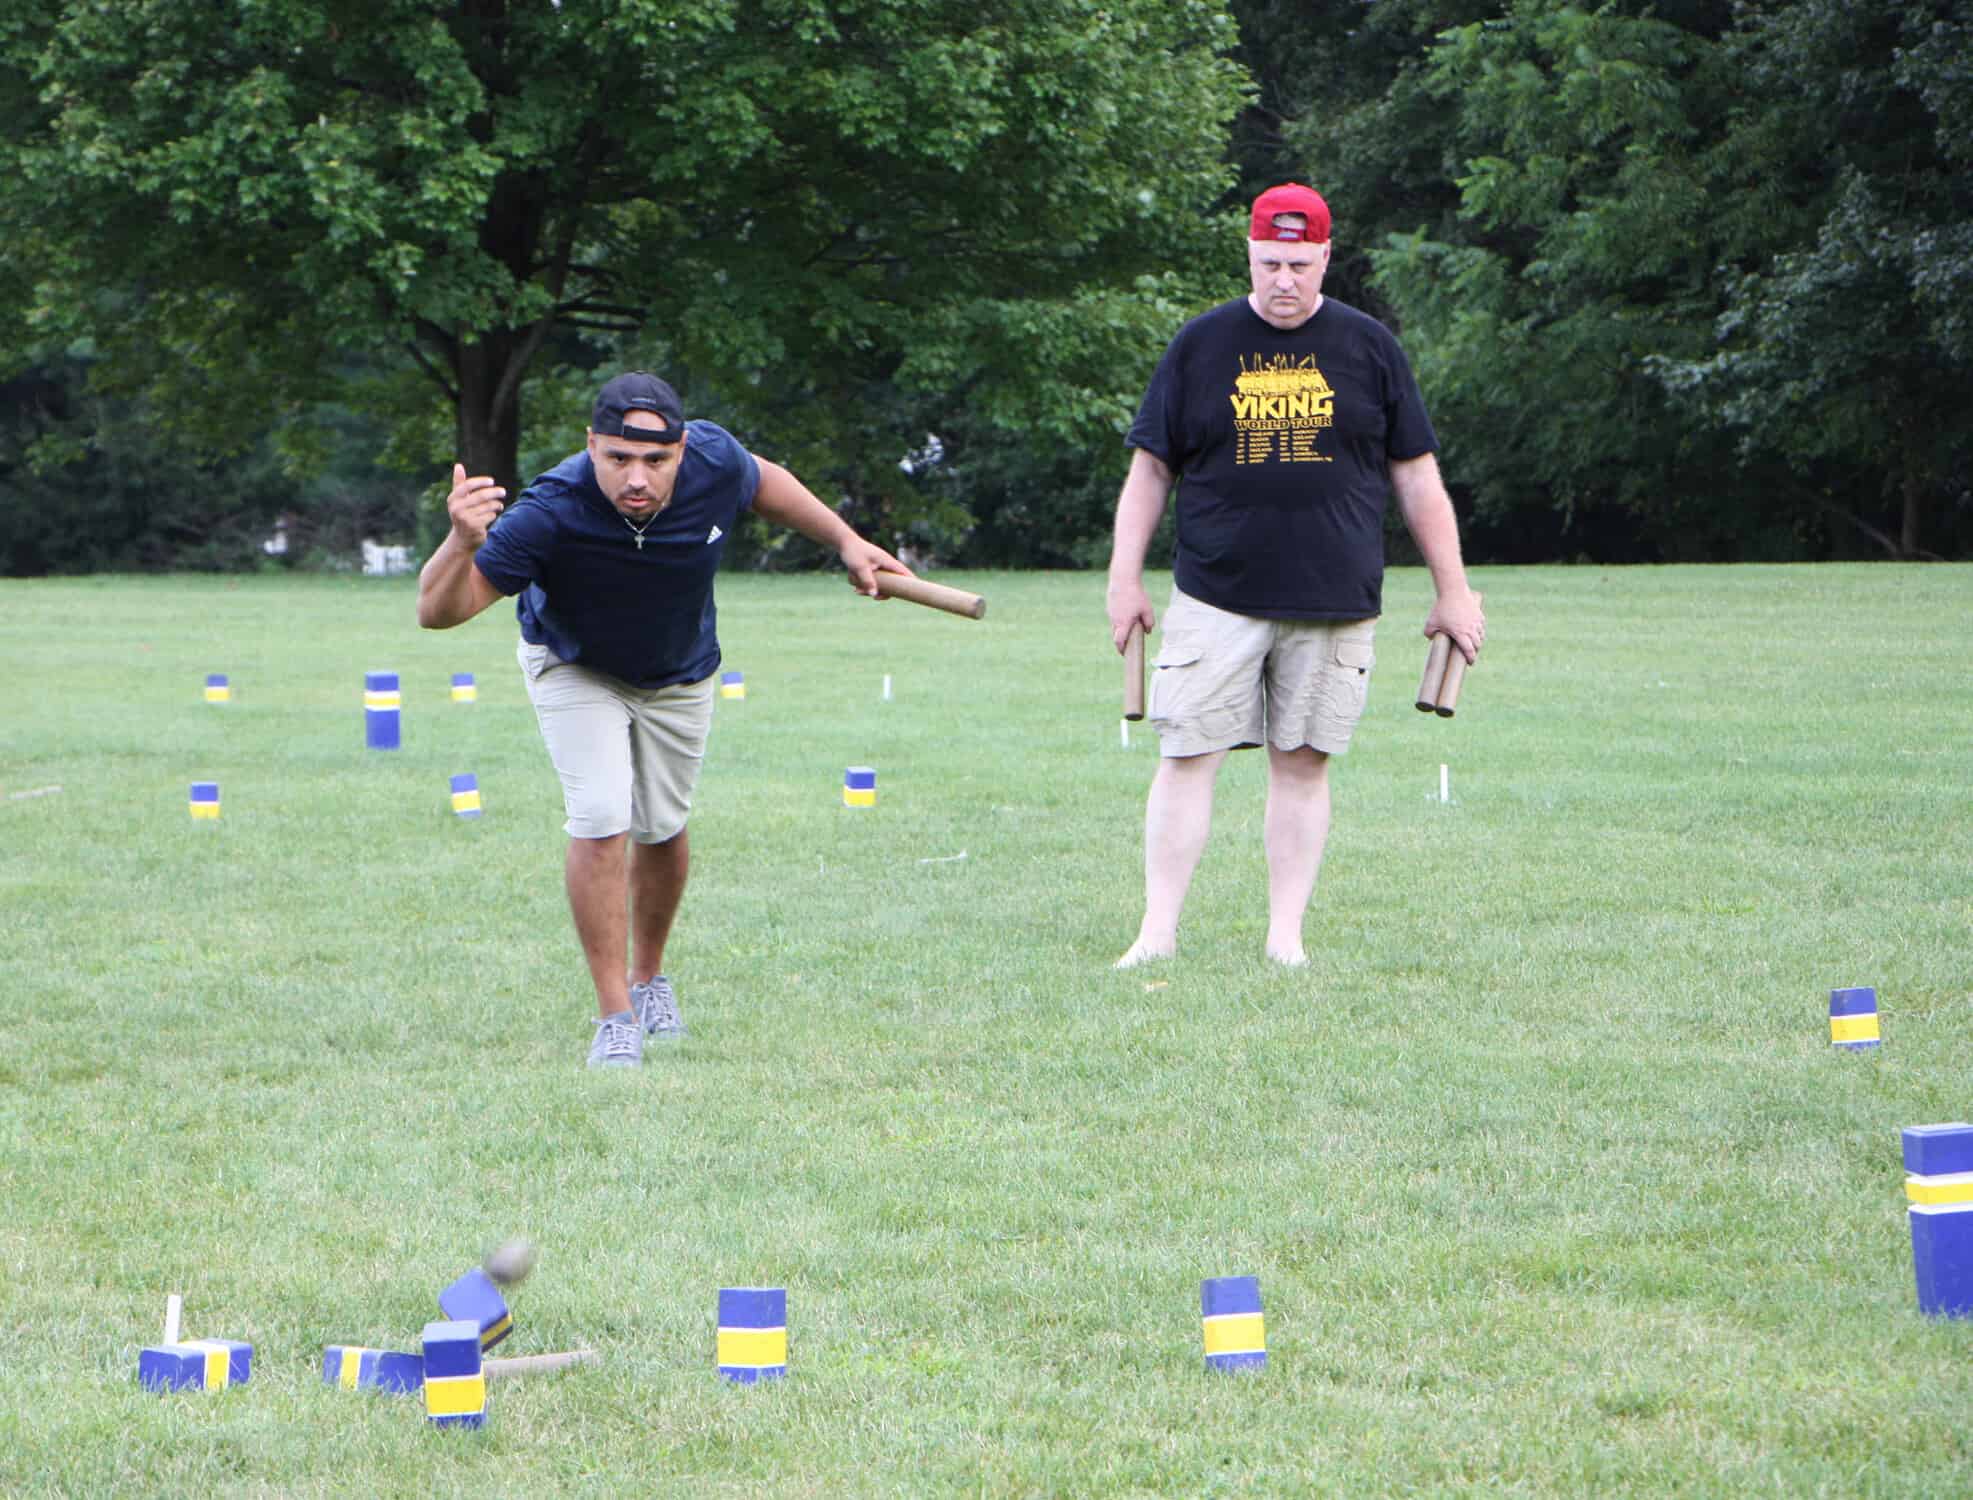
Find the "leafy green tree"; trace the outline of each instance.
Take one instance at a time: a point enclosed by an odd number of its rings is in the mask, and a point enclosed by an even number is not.
[[[1809,214],[1813,226],[1734,280],[1719,326],[1721,348],[1704,358],[1660,363],[1663,379],[1740,436],[1743,453],[1776,455],[1807,480],[1816,503],[1893,556],[1914,557],[1973,542],[1973,431],[1965,399],[1973,387],[1973,6],[1959,0],[1907,3],[1801,0],[1750,7],[1730,54],[1751,100],[1736,118],[1726,152],[1770,161],[1793,223]]]
[[[1498,16],[1498,0],[1232,0],[1243,38],[1238,56],[1256,77],[1256,96],[1237,121],[1233,142],[1241,206],[1268,185],[1287,179],[1306,181],[1323,193],[1335,215],[1336,235],[1326,285],[1342,299],[1393,321],[1396,315],[1373,282],[1370,252],[1389,234],[1426,230],[1437,240],[1454,221],[1458,206],[1444,105],[1421,85],[1422,67],[1441,32]]]
[[[1723,165],[1712,150],[1734,105],[1736,85],[1719,40],[1731,18],[1727,5],[1683,7],[1677,25],[1652,4],[1581,6],[1550,0],[1518,0],[1498,16],[1448,28],[1390,95],[1437,150],[1457,203],[1408,234],[1392,233],[1371,253],[1377,287],[1392,303],[1446,439],[1449,474],[1474,490],[1483,523],[1545,511],[1566,525],[1535,528],[1556,543],[1600,532],[1592,517],[1607,511],[1629,517],[1646,555],[1713,555],[1749,544],[1745,516],[1719,507],[1695,478],[1730,465],[1728,439],[1652,376],[1650,360],[1708,352],[1719,303],[1716,266],[1755,254],[1769,221],[1760,194],[1714,194]]]
[[[1575,552],[1634,557],[1769,557],[1846,554],[1868,533],[1909,554],[1930,520],[1944,548],[1967,533],[1965,426],[1948,408],[1965,383],[1964,340],[1973,300],[1968,222],[1966,0],[1786,0],[1737,6],[1722,0],[1513,0],[1492,6],[1395,0],[1364,7],[1335,52],[1385,75],[1367,92],[1341,75],[1284,121],[1279,134],[1337,208],[1336,290],[1399,326],[1443,431],[1450,479],[1473,494],[1478,549],[1517,558]]]
[[[1222,142],[1246,86],[1220,9],[1186,0],[477,0],[437,8],[418,0],[70,0],[5,22],[0,108],[13,126],[0,158],[14,231],[0,241],[0,277],[31,289],[14,311],[20,338],[48,349],[93,336],[104,388],[148,394],[185,434],[218,448],[343,393],[346,358],[419,372],[453,418],[450,447],[469,467],[514,480],[522,455],[581,432],[560,373],[607,347],[661,348],[694,405],[760,421],[792,413],[777,453],[882,513],[917,496],[894,464],[940,408],[1086,428],[1142,371],[1128,314],[1094,341],[1129,347],[1090,395],[1081,382],[1092,345],[1075,320],[1148,276],[1210,257],[1225,232],[1202,212],[1223,192]],[[431,402],[390,381],[411,450],[431,440]],[[920,397],[888,430],[873,394],[896,386]],[[539,372],[557,399],[524,431],[523,394]],[[1019,317],[1029,333],[1019,345],[966,342]]]

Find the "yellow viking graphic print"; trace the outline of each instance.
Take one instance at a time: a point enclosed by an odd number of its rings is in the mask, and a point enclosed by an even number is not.
[[[1333,425],[1334,392],[1310,355],[1297,360],[1281,354],[1264,361],[1257,355],[1250,369],[1245,358],[1231,397],[1236,435],[1236,464],[1280,462],[1332,462],[1332,457],[1317,451],[1317,434]]]

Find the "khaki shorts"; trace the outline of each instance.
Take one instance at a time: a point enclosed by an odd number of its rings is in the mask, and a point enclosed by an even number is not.
[[[563,787],[568,835],[588,839],[610,838],[628,830],[638,843],[661,843],[672,838],[685,827],[712,720],[714,673],[695,683],[647,690],[561,660],[544,646],[521,642],[517,653],[543,738]]]
[[[1165,616],[1148,699],[1148,716],[1159,735],[1162,756],[1174,759],[1266,744],[1286,752],[1309,746],[1327,754],[1345,754],[1365,705],[1369,675],[1374,663],[1375,617],[1352,621],[1307,621],[1263,619],[1226,612],[1174,589]]]

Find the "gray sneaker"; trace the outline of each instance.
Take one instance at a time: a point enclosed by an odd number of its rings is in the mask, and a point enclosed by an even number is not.
[[[641,1065],[643,1034],[632,1013],[618,1017],[600,1018],[595,1022],[596,1032],[586,1063],[591,1067],[605,1066],[634,1067]]]
[[[632,985],[629,992],[633,1006],[645,1032],[653,1036],[669,1039],[683,1037],[686,1029],[678,1010],[676,998],[669,981],[659,974],[646,983]]]

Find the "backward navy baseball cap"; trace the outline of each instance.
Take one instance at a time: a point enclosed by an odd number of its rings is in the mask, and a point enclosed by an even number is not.
[[[1330,211],[1324,199],[1313,189],[1305,185],[1289,182],[1272,187],[1259,195],[1252,203],[1249,240],[1320,243],[1329,241],[1331,229]],[[1303,224],[1282,224],[1281,218],[1299,215]]]
[[[650,373],[638,371],[618,375],[603,386],[594,403],[590,427],[597,435],[620,436],[634,441],[667,444],[677,443],[684,436],[685,422],[682,405],[676,392],[666,381]],[[661,420],[661,427],[630,420],[632,413],[652,415]]]

